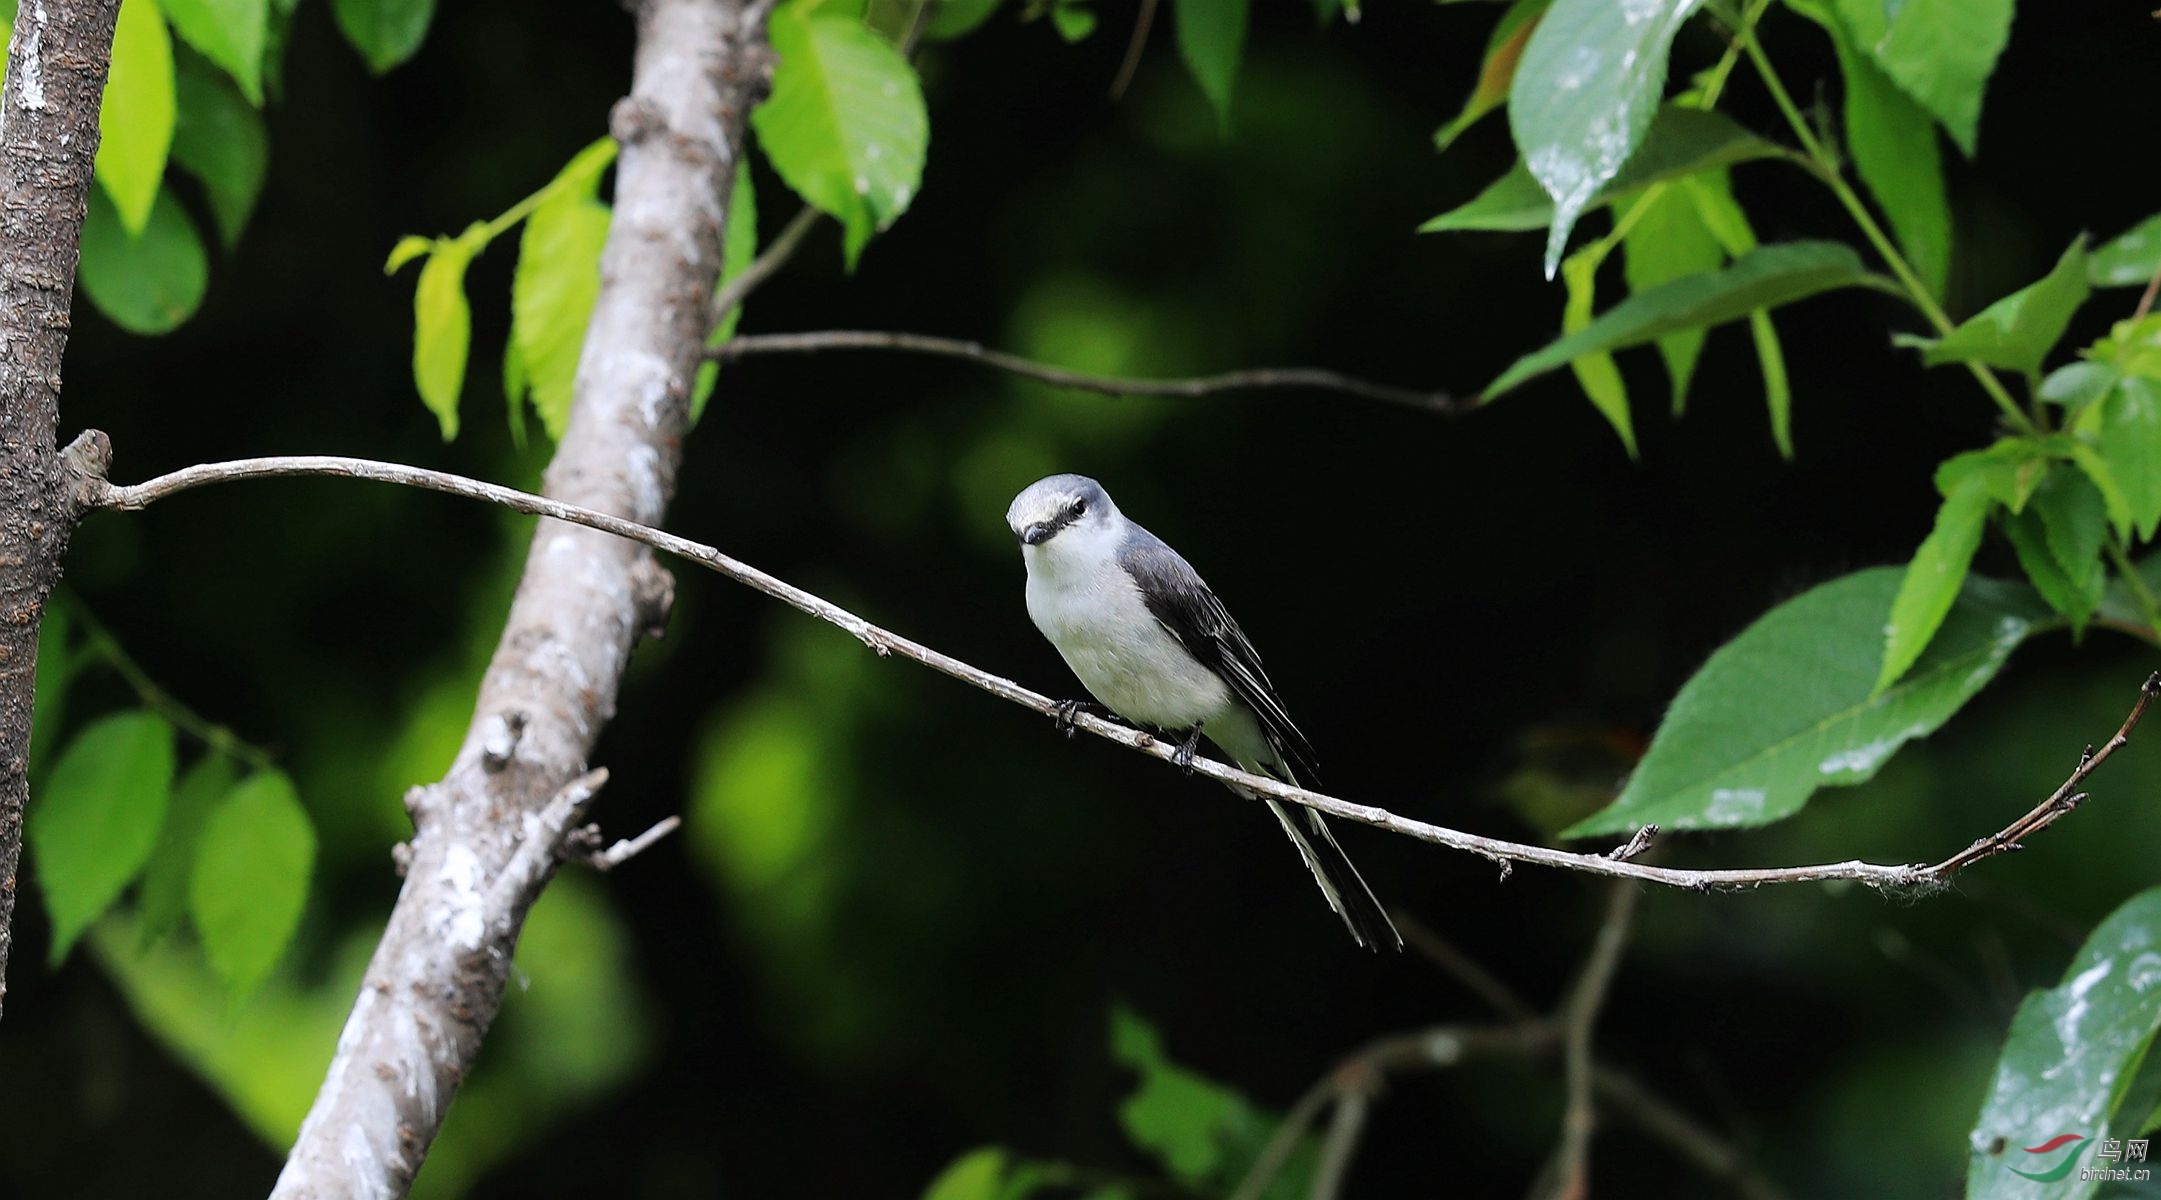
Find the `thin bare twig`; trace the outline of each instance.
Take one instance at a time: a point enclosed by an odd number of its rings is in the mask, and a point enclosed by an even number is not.
[[[1409,947],[1425,957],[1483,999],[1500,1014],[1518,1022],[1536,1021],[1540,1015],[1525,999],[1462,950],[1407,912],[1399,910],[1391,912],[1391,918]]]
[[[2154,307],[2157,297],[2161,297],[2161,260],[2157,260],[2156,268],[2144,290],[2131,318],[2135,322],[2144,318]]]
[[[1625,881],[1612,884],[1604,918],[1576,983],[1555,1018],[1562,1028],[1564,1077],[1567,1095],[1560,1136],[1551,1164],[1533,1194],[1561,1200],[1579,1200],[1589,1194],[1589,1153],[1595,1126],[1593,1037],[1597,1018],[1618,967],[1633,919],[1638,893],[1635,886]]]
[[[1152,27],[1158,0],[1142,0],[1123,60],[1108,93],[1113,101],[1121,98],[1130,84],[1142,57]]]
[[[605,850],[597,850],[583,860],[599,871],[608,871],[620,866],[677,830],[681,824],[681,817],[671,814],[634,838],[619,840]]]
[[[1711,1178],[1730,1184],[1745,1200],[1789,1200],[1784,1190],[1758,1173],[1738,1146],[1669,1102],[1627,1072],[1600,1064],[1594,1069],[1593,1080],[1599,1096],[1614,1114],[1632,1123],[1670,1147]]]
[[[120,486],[93,480],[83,503],[90,509],[138,510],[177,493],[208,484],[273,477],[330,476],[398,484],[482,501],[517,511],[581,525],[635,541],[716,572],[849,632],[881,656],[900,655],[1000,698],[1050,717],[1061,715],[1057,701],[883,628],[844,608],[702,544],[616,516],[460,476],[399,464],[332,456],[282,456],[193,465],[134,485]],[[1272,798],[1500,863],[1522,863],[1696,890],[1729,889],[1846,879],[1875,888],[1905,890],[1940,886],[1959,868],[2002,850],[2061,816],[2071,802],[2054,797],[2011,827],[1936,865],[1875,864],[1857,860],[1796,867],[1696,870],[1665,867],[1473,835],[1245,772],[1210,759],[1195,757],[1187,769],[1246,793]],[[1145,732],[1082,711],[1068,724],[1169,763],[1178,748]],[[2101,752],[2085,759],[2058,795],[2066,793],[2125,742],[2161,686],[2161,672],[2147,680],[2138,703],[2118,733]]]
[[[1364,1091],[1352,1089],[1340,1092],[1329,1132],[1323,1146],[1321,1160],[1315,1172],[1310,1195],[1312,1200],[1336,1200],[1361,1136],[1371,1103],[1371,1096]]]
[[[742,271],[717,288],[710,309],[710,325],[716,329],[729,312],[741,305],[746,298],[792,258],[805,238],[823,215],[821,210],[805,205],[766,248]],[[737,169],[748,169],[747,163]]]
[[[795,333],[741,335],[709,351],[710,358],[723,361],[756,354],[812,353],[853,350],[918,353],[973,362],[1052,385],[1116,397],[1146,396],[1197,398],[1230,391],[1289,388],[1334,391],[1423,411],[1455,415],[1477,407],[1444,391],[1424,391],[1382,384],[1319,368],[1251,368],[1198,377],[1153,379],[1095,375],[1074,371],[989,348],[972,341],[905,332],[838,330]]]

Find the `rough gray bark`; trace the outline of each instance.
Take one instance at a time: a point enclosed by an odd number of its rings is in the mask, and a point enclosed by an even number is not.
[[[45,603],[56,581],[75,515],[69,472],[56,447],[57,408],[81,229],[100,134],[98,120],[119,0],[31,0],[17,13],[0,96],[0,1000],[4,997],[21,839],[38,637]]]
[[[405,857],[406,883],[366,973],[325,1080],[274,1190],[277,1198],[405,1195],[498,1008],[525,913],[554,871],[563,843],[602,777],[587,771],[587,756],[612,713],[623,668],[638,636],[664,618],[673,583],[643,545],[546,519],[536,530],[523,576],[461,751],[445,779],[408,794],[417,830]],[[545,479],[548,495],[646,524],[659,523],[674,489],[689,401],[719,268],[726,201],[747,115],[771,76],[761,5],[734,0],[647,0],[634,8],[639,29],[631,95],[615,109],[611,127],[622,148],[599,297],[584,345],[570,422]]]

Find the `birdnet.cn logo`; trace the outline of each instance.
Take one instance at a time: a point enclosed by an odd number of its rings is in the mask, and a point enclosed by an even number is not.
[[[2076,1168],[2080,1182],[2094,1181],[2144,1182],[2151,1179],[2150,1169],[2128,1167],[2122,1164],[2147,1162],[2149,1138],[2131,1139],[2104,1138],[2097,1142],[2080,1133],[2063,1133],[2036,1146],[2022,1148],[2023,1154],[2034,1156],[2033,1165],[2043,1169],[2023,1170],[2016,1166],[2008,1167],[2014,1173],[2038,1182],[2053,1182],[2065,1179]],[[2085,1157],[2089,1149],[2093,1152],[2090,1160]]]

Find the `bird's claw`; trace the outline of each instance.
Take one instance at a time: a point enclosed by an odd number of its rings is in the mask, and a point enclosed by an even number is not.
[[[1074,699],[1062,701],[1055,706],[1054,721],[1054,729],[1064,733],[1068,740],[1075,736],[1075,724],[1079,715],[1084,712],[1096,716],[1102,716],[1106,711],[1101,706],[1088,701]]]
[[[1201,735],[1200,726],[1194,726],[1174,750],[1170,762],[1188,775],[1194,773],[1194,760]]]

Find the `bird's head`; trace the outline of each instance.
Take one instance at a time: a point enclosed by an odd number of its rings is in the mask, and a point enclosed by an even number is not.
[[[1059,474],[1039,480],[1019,493],[1008,508],[1007,523],[1027,554],[1048,552],[1054,543],[1059,549],[1078,548],[1080,543],[1094,544],[1115,537],[1120,515],[1105,491],[1095,480],[1076,474]]]

